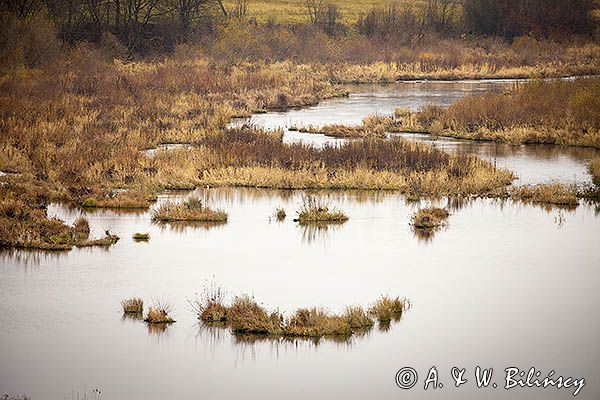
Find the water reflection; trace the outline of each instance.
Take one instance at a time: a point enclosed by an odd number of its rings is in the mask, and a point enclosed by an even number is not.
[[[169,222],[153,222],[153,224],[159,227],[161,231],[166,231],[176,233],[184,233],[188,231],[199,230],[203,230],[207,231],[223,227],[228,223],[225,221],[171,221]]]
[[[331,235],[340,229],[344,222],[331,222],[327,223],[317,223],[299,224],[299,226],[302,230],[302,242],[308,244],[312,244],[318,242],[325,244],[330,240]]]

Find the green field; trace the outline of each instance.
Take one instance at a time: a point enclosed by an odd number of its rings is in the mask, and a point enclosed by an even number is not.
[[[304,0],[248,0],[248,17],[253,18],[259,21],[266,21],[272,18],[278,22],[304,22],[308,20],[308,15]],[[389,6],[395,4],[401,7],[408,6],[413,7],[423,5],[427,0],[332,0],[330,1],[338,6],[344,22],[349,23],[355,22],[361,14],[365,14],[369,9],[375,6]],[[236,0],[225,0],[224,2],[228,10],[235,9]]]

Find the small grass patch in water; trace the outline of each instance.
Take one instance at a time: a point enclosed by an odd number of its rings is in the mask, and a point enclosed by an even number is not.
[[[129,298],[131,299],[126,299],[121,301],[121,304],[123,311],[124,314],[142,314],[143,312],[143,307],[144,303],[142,299],[140,298]]]
[[[284,209],[280,207],[275,210],[275,216],[277,221],[284,221],[287,215],[285,210]]]
[[[350,218],[345,214],[342,211],[330,208],[326,203],[314,196],[304,196],[302,205],[298,213],[296,221],[302,224],[334,222],[340,223],[345,222]]]
[[[187,300],[195,314],[197,314],[199,319],[205,322],[223,322],[227,320],[228,310],[224,303],[226,294],[224,290],[214,281],[205,284],[201,296],[197,295],[195,300]]]
[[[171,304],[162,300],[154,299],[152,306],[150,306],[145,318],[144,321],[150,324],[168,324],[176,322],[170,315],[173,309]]]
[[[408,300],[399,298],[400,297],[392,298],[387,296],[383,296],[375,302],[369,309],[369,313],[377,319],[381,323],[385,323],[398,320],[401,318],[402,314],[409,306]]]
[[[367,310],[359,306],[347,307],[343,313],[339,314],[330,313],[326,309],[318,307],[297,309],[291,316],[287,317],[279,311],[270,311],[261,305],[252,297],[247,295],[236,296],[230,306],[225,305],[220,287],[217,295],[204,295],[204,299],[190,302],[193,310],[201,321],[208,326],[224,328],[228,326],[235,335],[252,335],[313,338],[330,337],[347,338],[354,333],[365,334],[374,324],[374,317],[381,322],[398,321],[409,303],[406,299],[383,297]],[[213,286],[212,293],[219,286]]]
[[[150,237],[149,233],[135,233],[132,237],[134,241],[140,242],[141,241],[149,241]]]
[[[154,221],[165,222],[188,221],[217,222],[226,222],[228,218],[227,213],[221,210],[213,210],[203,204],[202,200],[195,198],[191,198],[186,201],[178,204],[170,203],[166,203],[156,210],[154,212],[152,218]]]
[[[367,311],[363,307],[359,306],[348,306],[345,311],[344,316],[349,325],[353,329],[359,329],[371,327],[375,323]]]
[[[419,229],[432,230],[440,227],[445,224],[447,219],[449,216],[449,212],[443,208],[432,207],[420,209],[412,218],[412,224],[415,229]]]

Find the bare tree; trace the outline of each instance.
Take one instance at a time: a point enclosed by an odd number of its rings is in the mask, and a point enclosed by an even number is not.
[[[318,23],[320,18],[323,13],[325,6],[325,0],[305,0],[305,5],[307,9],[309,16],[310,22],[314,24]]]

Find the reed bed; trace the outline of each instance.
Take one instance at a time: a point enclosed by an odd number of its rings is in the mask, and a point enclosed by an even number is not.
[[[518,85],[506,94],[491,94],[470,97],[457,101],[447,108],[442,108],[433,106],[427,107],[416,115],[420,128],[437,135],[457,137],[466,139],[498,141],[511,143],[573,145],[600,148],[600,102],[596,93],[600,92],[600,78],[587,78],[570,81],[535,81]]]
[[[596,158],[590,162],[588,169],[590,173],[592,176],[593,182],[598,186],[600,186],[600,157]]]

